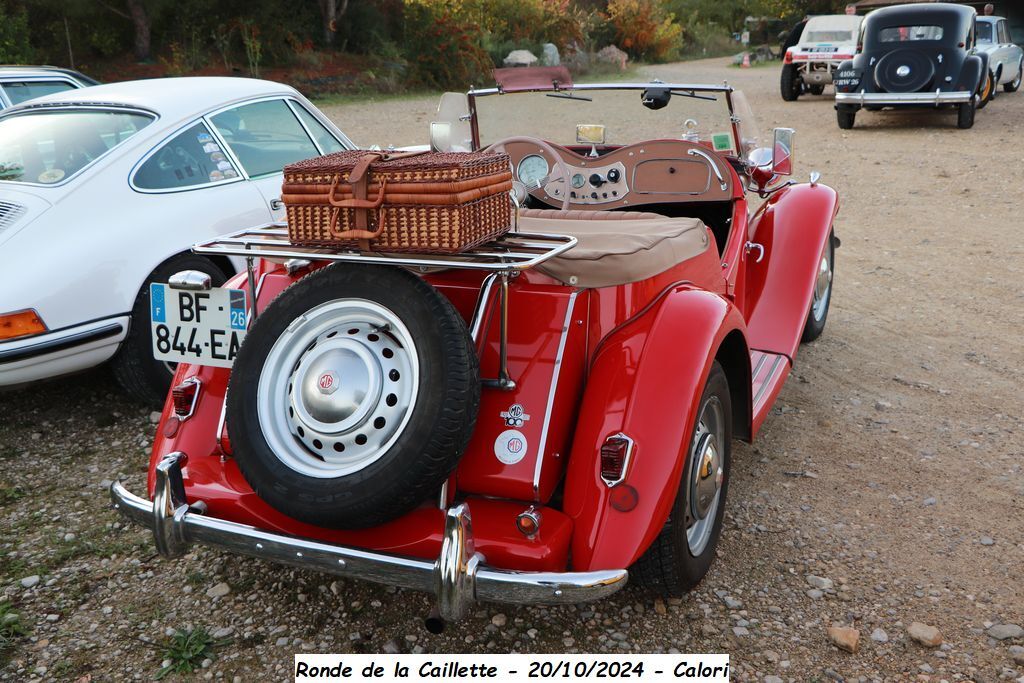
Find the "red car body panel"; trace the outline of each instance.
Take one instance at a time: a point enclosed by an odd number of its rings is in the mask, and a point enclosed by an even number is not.
[[[530,270],[510,283],[508,364],[517,388],[510,392],[484,387],[476,429],[470,445],[449,482],[449,497],[471,501],[475,545],[491,566],[528,571],[586,570],[630,567],[659,533],[674,502],[702,390],[716,356],[743,385],[733,398],[736,434],[753,436],[785,380],[807,315],[817,261],[837,208],[835,193],[824,186],[797,185],[777,192],[750,220],[739,177],[733,173],[734,195],[728,242],[717,246],[709,229],[710,246],[700,255],[646,280],[614,287],[578,291]],[[403,517],[371,529],[344,532],[301,523],[276,511],[251,490],[223,442],[223,408],[230,370],[182,364],[174,383],[195,375],[202,383],[194,415],[177,425],[169,396],[153,447],[149,483],[151,497],[154,485],[153,468],[165,454],[179,450],[189,455],[182,472],[188,500],[206,502],[211,515],[265,529],[323,541],[429,559],[438,557],[444,520],[438,501],[428,501]],[[638,491],[638,504],[627,513],[609,506],[610,488],[600,479],[599,448],[606,438],[621,431],[635,440],[636,448],[624,482]],[[483,275],[455,269],[423,275],[470,321]],[[517,403],[530,418],[518,427],[527,441],[523,458],[510,464],[496,457],[495,441],[509,426],[502,414]],[[478,346],[482,378],[497,376],[499,328],[495,309],[486,312]],[[288,275],[280,264],[260,261],[258,310],[306,271]],[[515,516],[533,504],[541,511],[543,522],[539,534],[529,539],[516,529]],[[762,243],[766,257],[757,265],[746,247],[748,241]],[[243,288],[245,276],[238,276],[228,286]],[[752,378],[751,351],[761,370]]]

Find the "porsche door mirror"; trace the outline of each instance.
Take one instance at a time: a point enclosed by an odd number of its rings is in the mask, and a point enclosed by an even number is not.
[[[772,174],[785,176],[793,174],[793,145],[795,133],[794,129],[788,128],[776,128],[774,131],[774,139],[772,153]]]
[[[472,147],[472,138],[471,119],[468,98],[464,93],[448,92],[442,95],[437,110],[437,116],[435,121],[431,123],[430,138],[431,148],[436,151],[470,151]]]

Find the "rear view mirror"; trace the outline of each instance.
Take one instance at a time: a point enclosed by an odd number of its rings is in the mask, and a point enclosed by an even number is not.
[[[437,110],[437,120],[431,123],[430,138],[431,148],[436,151],[470,151],[472,147],[472,136],[471,119],[468,98],[464,93],[448,92],[442,95]]]
[[[793,172],[793,146],[795,130],[790,128],[776,128],[774,131],[774,138],[771,161],[773,174],[778,175],[791,175]]]

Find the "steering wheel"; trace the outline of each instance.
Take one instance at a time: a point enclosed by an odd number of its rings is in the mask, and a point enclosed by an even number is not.
[[[554,182],[562,182],[566,188],[563,192],[563,197],[561,210],[568,210],[570,205],[567,183],[569,176],[568,169],[560,154],[556,151],[552,145],[541,139],[527,136],[511,136],[498,141],[490,145],[482,151],[489,152],[505,152],[507,144],[516,143],[534,144],[538,146],[554,159],[559,175],[552,177],[551,173],[539,181],[538,188]]]

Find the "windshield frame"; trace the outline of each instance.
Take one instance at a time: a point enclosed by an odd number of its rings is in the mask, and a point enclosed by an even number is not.
[[[642,91],[650,88],[667,89],[674,91],[683,91],[697,95],[704,93],[724,96],[729,115],[733,140],[734,156],[715,151],[714,153],[729,158],[742,159],[740,153],[742,140],[739,129],[739,121],[735,112],[732,95],[735,89],[726,83],[720,84],[666,83],[658,81],[651,82],[597,83],[574,84],[563,87],[542,87],[507,91],[499,87],[492,87],[479,89],[471,88],[467,94],[469,109],[473,150],[477,151],[481,149],[476,101],[477,97],[504,96],[511,96],[521,93],[568,93],[594,91],[623,90],[631,90]],[[635,144],[643,141],[637,140],[629,144]]]
[[[47,103],[39,104],[30,102],[4,111],[0,115],[0,122],[17,116],[45,114],[70,111],[91,111],[96,112],[137,114],[149,117],[150,121],[144,128],[149,128],[160,119],[159,114],[153,110],[137,106],[112,103],[69,102],[56,104]],[[46,188],[55,188],[62,187],[72,182],[83,174],[96,167],[99,162],[108,157],[115,151],[123,148],[123,144],[129,142],[130,138],[108,149],[74,173],[54,183],[42,183],[30,181],[0,180],[6,186],[20,187],[24,186]],[[142,128],[137,132],[142,134]]]

